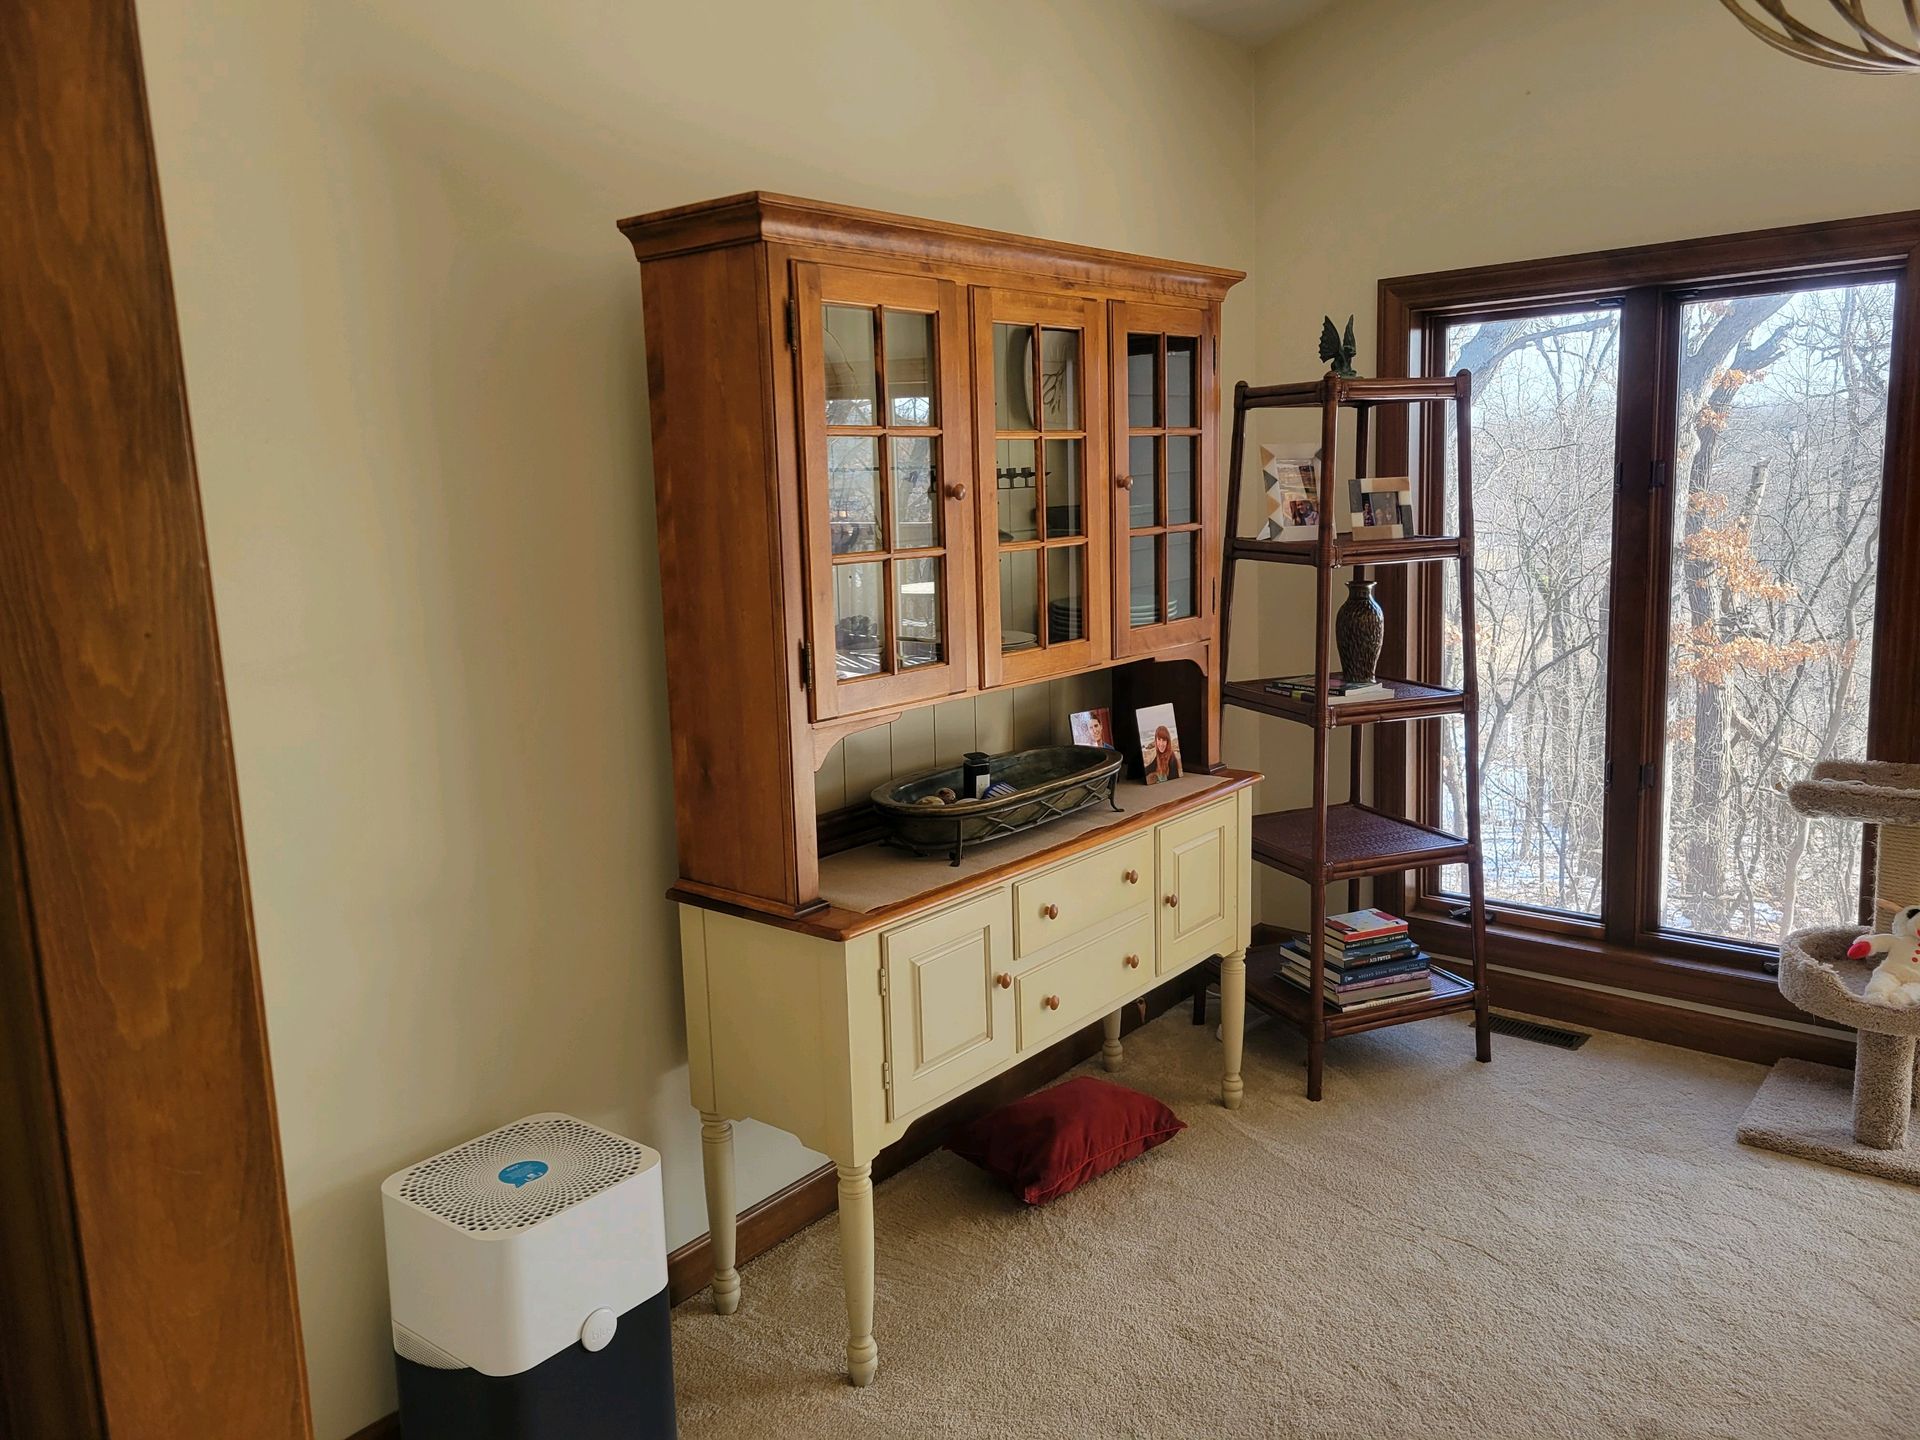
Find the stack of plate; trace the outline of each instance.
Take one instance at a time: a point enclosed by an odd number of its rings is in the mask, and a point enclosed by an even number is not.
[[[1050,644],[1081,639],[1086,634],[1082,603],[1076,596],[1048,601],[1048,635]]]

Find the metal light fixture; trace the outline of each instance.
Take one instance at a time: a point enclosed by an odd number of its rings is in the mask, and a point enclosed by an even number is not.
[[[1891,73],[1920,70],[1920,0],[1897,0],[1910,38],[1905,42],[1894,39],[1867,14],[1870,4],[1891,16],[1896,0],[1827,0],[1833,10],[1855,37],[1850,42],[1796,19],[1788,10],[1789,0],[1721,0],[1748,30],[1782,53],[1828,68],[1867,73]],[[1765,18],[1749,9],[1749,4],[1758,9]]]

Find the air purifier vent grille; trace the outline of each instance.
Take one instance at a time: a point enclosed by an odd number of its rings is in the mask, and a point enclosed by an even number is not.
[[[649,1162],[649,1152],[638,1144],[566,1116],[528,1118],[459,1146],[411,1168],[399,1178],[399,1197],[471,1233],[506,1232],[531,1227],[640,1172]]]

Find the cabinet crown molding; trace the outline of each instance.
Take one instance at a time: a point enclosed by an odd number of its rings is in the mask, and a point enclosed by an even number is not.
[[[896,261],[906,252],[932,265],[1045,275],[1052,289],[1066,282],[1149,295],[1218,302],[1246,274],[1240,270],[1167,260],[759,191],[749,192],[630,217],[617,223],[641,262],[736,245],[766,242],[855,254],[884,254]]]

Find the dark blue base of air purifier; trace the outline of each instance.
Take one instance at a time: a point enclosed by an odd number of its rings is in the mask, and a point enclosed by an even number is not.
[[[663,1287],[655,1296],[620,1316],[615,1336],[604,1350],[589,1353],[579,1342],[526,1372],[508,1377],[487,1376],[473,1369],[441,1370],[396,1357],[403,1440],[673,1440],[676,1435],[668,1290]]]

